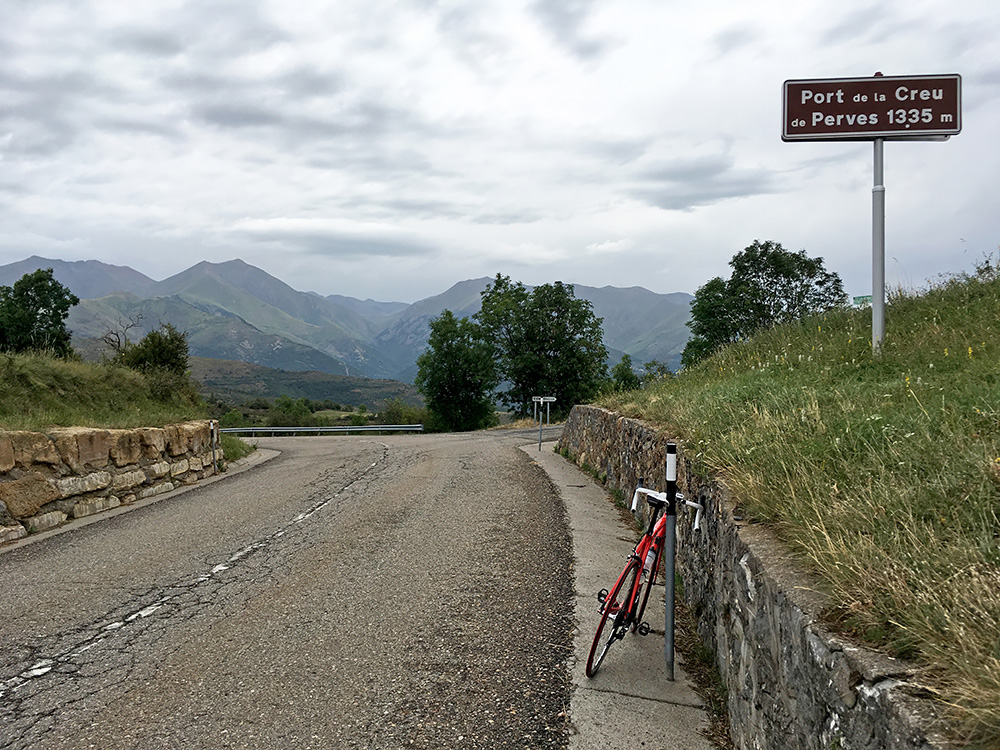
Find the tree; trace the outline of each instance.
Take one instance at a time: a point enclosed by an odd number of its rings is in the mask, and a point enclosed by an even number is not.
[[[645,371],[642,377],[642,381],[646,383],[669,379],[673,377],[674,373],[670,369],[667,364],[654,359],[645,364]]]
[[[136,344],[126,343],[120,353],[122,362],[129,368],[146,371],[154,369],[160,369],[179,375],[186,373],[189,362],[189,349],[186,333],[177,330],[171,323],[161,324],[160,328],[149,332]]]
[[[631,356],[625,353],[619,363],[612,368],[611,377],[615,391],[625,391],[636,390],[640,387],[641,383],[639,376],[633,370]]]
[[[589,402],[597,395],[607,376],[605,361],[607,352],[602,339],[601,320],[594,315],[590,301],[575,298],[572,286],[557,282],[536,287],[529,292],[522,283],[512,284],[509,278],[498,275],[482,294],[482,308],[475,316],[483,339],[492,348],[498,376],[509,385],[501,397],[517,414],[528,414],[535,395],[556,396],[556,413],[567,411],[573,404]]]
[[[789,322],[845,304],[848,300],[838,274],[825,270],[822,258],[809,258],[804,251],[794,253],[784,249],[778,242],[756,240],[752,244],[733,257],[729,264],[733,271],[729,281],[717,276],[697,290],[691,309],[690,328],[693,334],[681,356],[682,366],[689,366],[708,356],[721,346],[748,338],[757,330]]]
[[[315,426],[316,421],[309,409],[304,398],[293,399],[282,393],[269,410],[266,417],[266,424],[270,427]]]
[[[498,382],[491,349],[483,340],[476,325],[467,318],[456,319],[451,310],[444,310],[440,316],[431,321],[428,348],[417,360],[418,371],[415,381],[435,422],[445,429],[461,431],[478,429],[492,424],[495,418],[493,392]]]
[[[22,277],[10,287],[0,287],[0,351],[18,352],[29,351],[51,351],[58,356],[65,357],[72,353],[70,332],[66,329],[65,322],[71,307],[79,303],[79,298],[53,278],[53,268],[37,270]]]

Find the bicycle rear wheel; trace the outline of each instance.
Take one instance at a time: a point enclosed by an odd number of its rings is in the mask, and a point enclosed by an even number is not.
[[[638,606],[633,624],[633,632],[642,622],[643,616],[653,585],[658,573],[661,555],[661,550],[657,549],[653,564],[649,576],[643,585],[643,589],[641,594],[637,601]]]
[[[627,632],[630,622],[629,614],[633,604],[632,597],[635,587],[636,578],[641,570],[641,563],[632,556],[602,605],[601,610],[601,618],[594,637],[586,665],[586,674],[589,679],[596,674],[608,651],[614,642],[623,638]]]

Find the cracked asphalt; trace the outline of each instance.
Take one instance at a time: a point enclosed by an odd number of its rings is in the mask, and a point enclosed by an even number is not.
[[[474,434],[262,439],[259,446],[281,450],[281,455],[249,471],[0,555],[0,748],[441,748],[566,747],[570,682],[566,667],[572,651],[571,541],[562,500],[546,475],[518,446],[532,440],[531,434],[500,431]]]

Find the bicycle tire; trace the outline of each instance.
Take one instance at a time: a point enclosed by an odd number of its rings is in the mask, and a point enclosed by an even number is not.
[[[656,549],[655,557],[649,576],[643,585],[643,591],[638,601],[639,605],[636,614],[635,620],[632,627],[633,633],[641,623],[654,582],[657,577],[661,554],[661,549]]]
[[[622,639],[628,630],[630,609],[634,602],[622,600],[630,598],[635,587],[635,580],[641,569],[641,563],[632,556],[602,606],[601,618],[596,631],[588,657],[586,667],[586,674],[589,679],[596,675],[613,642]],[[610,621],[610,628],[601,647],[601,638]],[[613,605],[615,601],[619,602],[618,611],[612,615]]]

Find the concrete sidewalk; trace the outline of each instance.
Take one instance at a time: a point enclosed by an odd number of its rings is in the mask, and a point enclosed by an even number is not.
[[[597,592],[612,585],[636,541],[634,532],[625,525],[610,495],[577,467],[554,452],[555,442],[521,448],[548,473],[564,500],[573,537],[575,609],[574,659],[569,662],[573,687],[570,710],[573,729],[569,746],[580,750],[629,748],[711,750],[715,747],[701,732],[708,727],[708,718],[684,671],[675,663],[675,682],[667,680],[664,655],[664,586],[655,587],[644,617],[653,629],[647,637],[631,634],[612,648],[594,679],[585,677],[586,660],[599,618]]]

